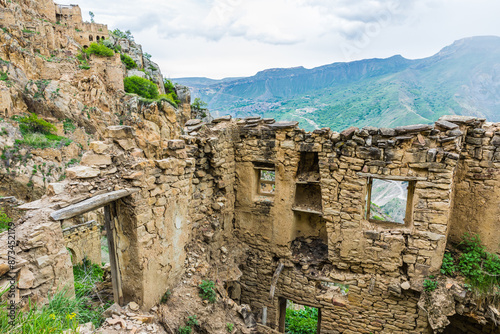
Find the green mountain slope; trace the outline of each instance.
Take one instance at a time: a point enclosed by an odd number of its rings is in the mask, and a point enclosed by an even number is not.
[[[297,68],[264,70],[249,78],[232,78],[215,81],[203,78],[181,78],[172,80],[191,87],[195,96],[207,101],[212,114],[217,115],[229,114],[239,117],[258,115],[285,120],[299,120],[302,127],[308,130],[324,126],[339,130],[353,125],[358,126],[370,125],[388,127],[418,123],[431,123],[444,114],[472,115],[486,118],[491,121],[500,121],[500,37],[486,36],[462,39],[443,49],[432,57],[416,60],[409,60],[399,56],[383,59],[371,59],[347,63],[336,63],[311,69]]]

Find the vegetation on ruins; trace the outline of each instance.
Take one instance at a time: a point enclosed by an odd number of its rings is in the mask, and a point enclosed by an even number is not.
[[[461,275],[466,278],[470,288],[482,294],[497,294],[500,286],[500,260],[498,255],[487,252],[481,242],[479,235],[473,234],[465,233],[462,241],[457,245],[457,249],[462,252],[454,256],[450,253],[445,253],[441,270],[442,274],[450,276]]]
[[[13,119],[19,121],[19,128],[23,136],[22,140],[16,140],[16,146],[25,145],[34,148],[42,148],[68,146],[72,142],[70,139],[53,134],[57,129],[54,125],[38,117],[35,113],[32,113],[21,118],[16,117]]]
[[[98,265],[92,264],[88,260],[84,259],[83,263],[74,267],[75,287],[75,297],[71,298],[67,297],[67,291],[63,290],[48,298],[49,300],[47,304],[41,305],[28,301],[28,306],[17,312],[15,321],[13,326],[9,325],[8,309],[7,308],[8,299],[1,298],[7,291],[0,292],[0,332],[16,334],[19,333],[62,333],[68,329],[75,331],[80,324],[91,322],[97,327],[101,325],[104,320],[102,314],[110,303],[101,304],[97,307],[92,299],[95,297],[94,288],[96,283],[102,281],[103,275],[103,271]]]
[[[180,326],[178,330],[179,332],[179,334],[191,334],[193,329],[193,327],[199,327],[199,322],[196,315],[191,315],[190,317],[189,315],[185,326]]]
[[[424,290],[427,291],[431,292],[435,290],[437,288],[438,284],[438,282],[434,280],[433,281],[434,276],[430,276],[429,279],[425,279],[423,283]]]
[[[126,54],[120,54],[121,61],[126,65],[127,70],[134,69],[132,68],[137,68],[137,64],[136,63],[131,57]]]
[[[319,309],[311,307],[305,306],[300,309],[295,309],[294,304],[290,303],[286,310],[286,317],[285,323],[286,333],[291,334],[314,334],[317,332],[318,310]]]
[[[88,48],[84,50],[84,52],[90,55],[90,54],[94,54],[98,56],[107,57],[111,57],[114,55],[114,51],[108,47],[101,43],[92,42]]]
[[[9,226],[9,223],[13,221],[12,220],[3,210],[3,208],[0,208],[0,233],[5,231],[8,230]]]
[[[164,294],[161,299],[160,302],[160,304],[166,304],[170,298],[172,294],[171,290],[169,288]]]
[[[232,323],[226,323],[226,329],[228,333],[232,333],[234,328],[234,324]]]
[[[158,87],[151,81],[141,77],[137,76],[132,76],[124,79],[124,86],[125,92],[130,93],[136,94],[147,99],[157,99],[159,95],[158,94]]]
[[[211,303],[215,303],[216,301],[215,283],[213,281],[209,281],[203,280],[201,284],[199,286],[199,296],[204,300],[206,300]]]

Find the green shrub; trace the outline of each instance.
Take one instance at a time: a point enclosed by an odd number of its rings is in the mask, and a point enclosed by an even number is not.
[[[293,334],[315,334],[317,331],[318,309],[312,307],[304,306],[304,309],[296,310],[289,308],[286,309],[286,316],[285,321],[286,333]]]
[[[216,301],[215,283],[213,281],[209,281],[203,280],[201,284],[199,286],[199,295],[203,300],[207,300],[211,303],[215,303]]]
[[[169,80],[168,79],[164,79],[164,87],[166,94],[166,95],[170,95],[173,101],[176,105],[179,105],[180,103],[174,84]]]
[[[438,282],[433,280],[425,279],[423,283],[424,290],[427,291],[433,291],[437,288],[438,284]]]
[[[23,134],[30,133],[36,133],[49,134],[57,131],[57,128],[52,124],[44,120],[39,118],[35,113],[32,113],[28,116],[22,117],[19,121],[20,125],[20,129]]]
[[[234,324],[230,323],[226,323],[226,330],[228,333],[232,333],[232,332],[234,328]]]
[[[457,269],[454,263],[454,261],[452,255],[449,253],[445,253],[443,259],[442,263],[441,270],[440,269],[441,274],[450,276],[454,275],[454,273]]]
[[[500,260],[496,254],[492,254],[486,251],[482,245],[479,236],[466,233],[463,238],[463,240],[457,247],[463,251],[458,260],[458,271],[467,278],[471,286],[477,289],[481,292],[487,292],[493,287],[500,285]]]
[[[186,325],[187,326],[180,326],[178,330],[179,334],[191,334],[192,332],[192,328],[190,326]]]
[[[121,61],[127,66],[125,67],[129,70],[135,68],[137,68],[137,64],[136,63],[131,57],[126,54],[122,54],[120,55]]]
[[[108,57],[112,57],[114,55],[114,51],[104,45],[99,43],[94,42],[93,41],[88,48],[84,50],[84,52],[90,55],[90,54],[94,54],[98,56]]]
[[[124,79],[124,88],[127,93],[133,93],[145,98],[150,99],[154,99],[158,98],[158,87],[151,81],[141,77],[137,76],[132,76]]]
[[[12,221],[12,220],[3,210],[3,208],[0,208],[0,233],[5,231],[8,230],[9,226],[9,223],[13,222]]]
[[[173,293],[169,290],[168,289],[162,297],[160,301],[161,304],[166,304],[170,298],[172,294]]]
[[[197,327],[195,326],[199,326],[199,321],[197,320],[197,316],[195,315],[191,315],[193,316],[188,316],[188,319],[186,323],[187,325]]]
[[[176,108],[178,107],[178,103],[180,103],[180,101],[175,99],[175,97],[171,94],[163,94],[159,95],[159,100],[162,101],[166,101],[168,102]]]
[[[101,44],[105,46],[110,49],[114,49],[114,44],[108,39],[104,39],[106,40],[101,40]]]
[[[7,81],[8,79],[8,74],[6,72],[0,71],[0,80],[3,81]]]

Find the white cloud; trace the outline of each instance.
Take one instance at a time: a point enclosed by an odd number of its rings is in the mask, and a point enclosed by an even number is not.
[[[312,67],[333,62],[375,57],[387,57],[397,53],[410,58],[428,56],[457,39],[478,34],[500,35],[500,29],[496,15],[500,10],[500,2],[496,0],[380,0],[159,0],[134,1],[130,0],[109,0],[105,2],[94,0],[72,0],[79,4],[86,18],[90,10],[94,12],[96,21],[108,24],[110,28],[130,29],[135,37],[160,65],[163,72],[176,76],[196,75],[213,77],[251,75],[260,70],[271,67],[304,66]]]

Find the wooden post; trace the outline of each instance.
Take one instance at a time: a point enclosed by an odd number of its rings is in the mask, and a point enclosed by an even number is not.
[[[115,205],[112,203],[105,206],[104,208],[105,226],[107,237],[110,260],[111,273],[113,290],[115,304],[116,303],[121,306],[123,303],[123,299],[120,274],[115,239],[115,221],[112,216],[112,210],[111,205]]]
[[[277,300],[279,300],[279,326],[278,331],[282,333],[286,332],[285,331],[286,310],[287,301],[285,298],[281,298],[281,297]]]
[[[321,308],[318,308],[318,312],[317,329],[317,334],[320,334],[321,332],[321,321],[322,315]]]

